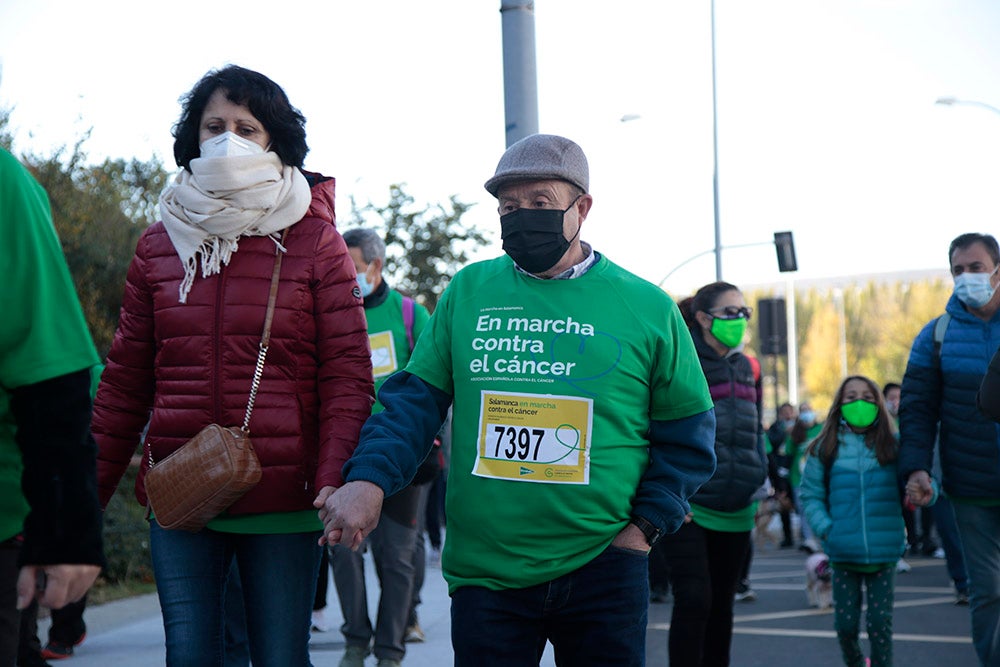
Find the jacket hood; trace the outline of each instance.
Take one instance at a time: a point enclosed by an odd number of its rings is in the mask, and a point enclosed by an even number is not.
[[[306,216],[317,218],[327,221],[332,225],[336,226],[335,204],[335,178],[326,176],[316,172],[301,170],[311,189],[312,199]]]

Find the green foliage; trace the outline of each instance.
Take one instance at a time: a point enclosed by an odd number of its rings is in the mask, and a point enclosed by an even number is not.
[[[134,496],[134,487],[138,468],[130,465],[104,513],[104,542],[107,566],[103,572],[103,578],[112,583],[131,581],[152,581],[153,576],[149,542],[149,527],[146,517],[146,509],[137,503]]]
[[[951,283],[937,279],[917,282],[878,283],[874,281],[852,287],[816,289],[796,293],[796,340],[798,349],[799,401],[808,400],[821,415],[829,410],[833,395],[843,378],[842,357],[846,354],[847,373],[866,375],[880,385],[902,380],[912,342],[923,326],[942,313],[952,289]],[[772,293],[750,292],[744,295],[752,306],[761,298],[774,297]],[[787,373],[785,360],[781,357],[777,377],[782,386]],[[771,392],[765,391],[765,400],[769,408],[774,408]],[[764,362],[765,373],[772,374],[772,364]],[[779,390],[779,403],[784,401],[788,392]],[[752,341],[747,350],[752,353]]]
[[[156,219],[157,198],[168,180],[162,163],[155,159],[145,163],[139,160],[109,159],[98,165],[88,165],[82,148],[86,135],[70,150],[60,149],[50,156],[27,154],[20,157],[48,193],[55,226],[89,326],[99,353],[103,358],[109,349],[117,323],[126,273],[138,239],[145,227]],[[5,130],[5,117],[0,116],[0,142]]]
[[[422,208],[415,206],[415,199],[404,191],[404,184],[394,184],[389,187],[389,201],[382,207],[369,202],[359,209],[352,197],[352,215],[349,226],[367,226],[380,232],[385,243],[387,255],[384,273],[392,287],[409,294],[432,311],[453,274],[469,260],[469,252],[477,246],[489,242],[484,233],[474,227],[465,227],[460,219],[472,207],[451,195],[447,206],[441,204],[429,205]]]

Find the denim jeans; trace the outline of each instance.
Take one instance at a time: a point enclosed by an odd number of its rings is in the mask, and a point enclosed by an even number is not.
[[[453,593],[451,606],[452,636],[456,667],[536,667],[548,641],[553,645],[555,661],[558,666],[587,667],[640,666],[644,664],[648,601],[647,557],[645,553],[610,546],[595,559],[577,570],[548,582],[525,588],[495,590],[474,586],[462,586]]]
[[[953,509],[953,505],[949,498],[942,495],[937,500],[932,509],[936,529],[946,556],[946,562],[947,570],[955,585],[956,591],[962,593],[968,593],[968,578],[959,534]]]
[[[1000,506],[989,507],[953,502],[953,507],[961,539],[969,581],[969,590],[973,645],[984,667],[1000,667]]]
[[[319,532],[284,534],[230,534],[205,529],[197,533],[164,529],[151,521],[151,553],[164,624],[168,667],[223,667],[224,661],[225,590],[231,562],[237,561],[242,586],[251,659],[255,667],[310,667],[308,648],[311,612],[320,554]]]

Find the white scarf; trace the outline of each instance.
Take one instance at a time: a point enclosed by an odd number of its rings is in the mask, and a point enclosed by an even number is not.
[[[185,276],[180,286],[180,302],[185,303],[195,277],[197,254],[201,254],[202,278],[218,273],[238,249],[238,241],[241,236],[269,236],[298,222],[310,208],[311,194],[307,181],[298,168],[283,165],[274,152],[255,155],[192,159],[189,171],[183,168],[173,183],[160,196],[160,212],[168,235],[185,268]]]

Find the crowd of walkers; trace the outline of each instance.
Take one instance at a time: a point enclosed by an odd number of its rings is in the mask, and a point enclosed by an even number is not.
[[[983,666],[1000,666],[1000,360],[992,358],[1000,345],[1000,249],[992,235],[962,234],[947,249],[955,290],[944,311],[916,336],[901,383],[852,374],[839,382],[823,420],[809,403],[781,406],[765,431],[760,363],[744,351],[753,310],[736,284],[711,282],[680,303],[615,263],[580,237],[594,200],[587,157],[576,143],[558,135],[534,134],[508,146],[484,188],[497,199],[504,256],[468,265],[452,277],[433,314],[385,281],[386,244],[373,229],[337,230],[334,178],[306,170],[305,119],[275,82],[257,72],[232,65],[205,74],[184,97],[173,135],[178,175],[160,196],[160,221],[144,230],[128,270],[118,327],[92,397],[91,369],[101,368],[59,248],[45,192],[7,152],[0,154],[0,221],[9,240],[2,251],[11,280],[3,307],[15,323],[0,338],[0,667],[69,657],[86,634],[84,596],[104,565],[100,515],[137,452],[142,458],[134,495],[146,507],[156,467],[195,445],[203,428],[218,424],[254,450],[260,479],[198,529],[178,529],[150,507],[150,544],[169,666],[309,666],[309,633],[326,631],[327,569],[332,569],[346,647],[340,667],[401,666],[408,642],[423,640],[418,608],[428,552],[449,585],[455,665],[536,666],[548,644],[560,666],[644,665],[648,604],[673,597],[669,663],[686,666],[729,665],[735,601],[754,599],[748,581],[762,501],[777,507],[784,547],[825,554],[832,574],[834,625],[845,665],[891,665],[894,577],[908,568],[904,556],[946,557],[958,604],[969,604],[974,646]],[[55,610],[53,632],[43,648],[31,626],[38,603]],[[370,551],[380,589],[376,613],[368,609],[362,552]],[[864,608],[869,657],[859,637]]]

